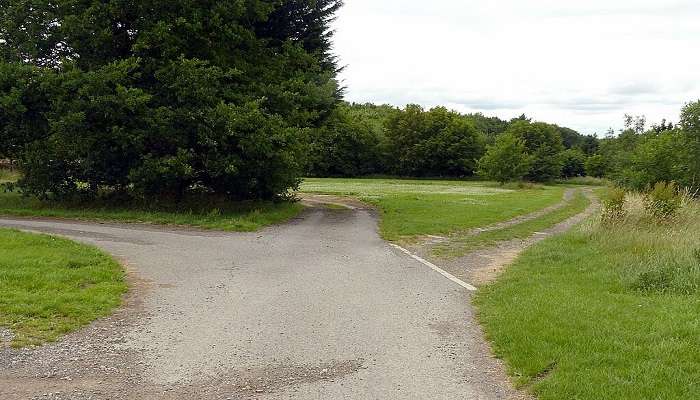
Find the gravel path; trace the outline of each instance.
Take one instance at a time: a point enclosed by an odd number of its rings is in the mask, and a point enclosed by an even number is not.
[[[0,226],[53,233],[99,246],[123,261],[130,272],[131,291],[122,308],[115,314],[48,346],[32,349],[15,350],[5,347],[0,349],[0,399],[468,399],[513,399],[526,397],[510,387],[499,362],[492,358],[470,308],[470,293],[387,244],[377,234],[375,213],[368,209],[333,210],[320,206],[311,208],[294,222],[255,233],[232,234],[128,225],[97,224],[57,221],[0,219]]]

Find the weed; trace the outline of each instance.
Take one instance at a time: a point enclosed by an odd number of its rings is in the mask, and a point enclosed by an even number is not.
[[[607,225],[612,225],[620,222],[626,217],[625,203],[627,194],[625,190],[618,187],[614,187],[609,189],[603,198],[602,219],[603,223]]]
[[[658,220],[664,222],[672,220],[676,215],[683,202],[675,183],[671,182],[659,182],[654,185],[653,189],[649,191],[647,195],[646,208],[649,213]]]

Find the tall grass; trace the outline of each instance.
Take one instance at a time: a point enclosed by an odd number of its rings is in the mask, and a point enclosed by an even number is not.
[[[647,195],[632,193],[625,196],[618,218],[614,223],[605,223],[602,218],[594,218],[569,233],[548,239],[526,251],[497,282],[480,289],[475,299],[480,320],[497,356],[505,360],[517,384],[535,393],[540,400],[578,399],[583,400],[624,400],[651,399],[684,400],[698,397],[700,390],[700,213],[700,203],[683,197],[681,207],[673,216],[663,216],[650,210]]]
[[[700,202],[681,194],[678,199],[679,209],[669,215],[665,207],[656,205],[646,194],[636,193],[627,193],[619,217],[614,224],[599,224],[589,225],[587,229],[595,242],[632,249],[624,259],[624,265],[620,265],[621,279],[628,288],[644,292],[687,294],[694,294],[700,292]],[[664,212],[660,214],[657,207],[662,208]]]

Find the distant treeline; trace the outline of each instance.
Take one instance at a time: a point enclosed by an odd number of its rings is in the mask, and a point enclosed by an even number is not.
[[[684,106],[678,125],[665,121],[647,127],[644,117],[625,116],[625,128],[617,133],[610,131],[602,138],[592,135],[583,135],[569,128],[546,123],[532,121],[524,115],[508,121],[479,114],[462,114],[440,107],[427,110],[417,105],[409,105],[402,109],[386,105],[341,103],[321,128],[313,130],[310,142],[309,173],[316,176],[363,176],[377,174],[422,177],[470,177],[476,175],[503,182],[523,179],[538,182],[581,176],[608,178],[621,186],[636,189],[643,189],[660,181],[673,181],[684,187],[697,187],[700,182],[700,101]]]
[[[438,107],[427,110],[417,105],[409,105],[402,109],[384,105],[342,103],[323,127],[314,131],[311,139],[310,162],[310,174],[317,176],[359,176],[377,174],[424,177],[468,177],[476,175],[480,169],[480,162],[491,148],[496,148],[501,136],[517,136],[522,143],[527,154],[527,167],[521,176],[513,176],[512,179],[524,178],[534,181],[549,181],[563,177],[581,176],[586,174],[585,167],[586,161],[598,152],[599,140],[594,136],[587,136],[565,127],[532,121],[524,115],[509,121],[480,114],[461,114],[443,107]]]

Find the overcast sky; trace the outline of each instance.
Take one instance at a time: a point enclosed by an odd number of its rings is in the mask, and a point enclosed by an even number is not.
[[[347,101],[399,104],[415,103],[427,106],[444,105],[462,112],[478,111],[503,118],[510,118],[525,113],[532,118],[574,128],[584,133],[604,133],[608,127],[620,128],[625,113],[646,115],[650,123],[666,118],[676,122],[683,103],[700,99],[700,0],[347,0],[336,21],[335,52],[346,69],[340,77],[347,88]]]

